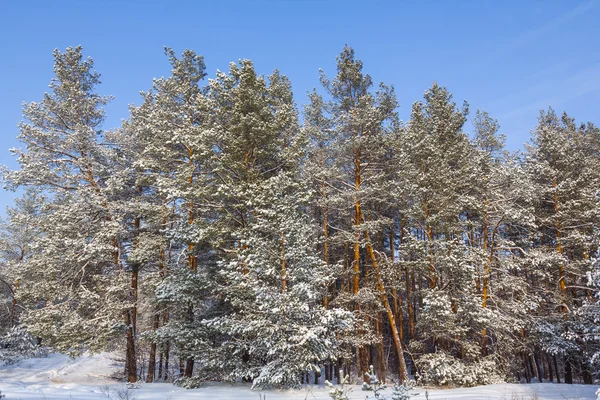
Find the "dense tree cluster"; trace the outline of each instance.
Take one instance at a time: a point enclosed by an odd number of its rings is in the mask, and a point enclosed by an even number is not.
[[[600,264],[600,130],[590,123],[578,126],[571,117],[543,110],[524,154],[506,152],[498,122],[483,111],[476,111],[470,136],[463,130],[470,113],[466,103],[458,107],[446,88],[434,83],[412,107],[409,122],[400,122],[394,88],[381,84],[376,87],[351,48],[342,49],[333,78],[321,72],[321,89],[312,91],[301,113],[294,101],[290,81],[277,71],[264,78],[247,59],[206,81],[204,58],[187,49],[180,57],[167,48],[172,75],[155,80],[120,128],[103,131],[104,107],[111,99],[96,93],[99,77],[79,47],[54,52],[55,77],[41,101],[25,104],[19,137],[24,149],[14,150],[21,168],[3,173],[7,188],[24,188],[24,195],[8,211],[0,233],[0,328],[5,344],[38,341],[54,350],[75,354],[85,351],[124,350],[127,380],[178,380],[188,386],[207,380],[245,380],[262,387],[340,380],[340,374],[364,381],[374,375],[406,380],[410,374],[427,384],[473,385],[508,379],[592,382],[600,373]]]

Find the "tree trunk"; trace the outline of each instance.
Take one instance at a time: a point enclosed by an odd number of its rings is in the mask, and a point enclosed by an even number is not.
[[[361,166],[360,157],[361,159],[360,149],[355,149],[355,196],[356,194],[355,203],[355,219],[354,223],[355,227],[354,259],[353,294],[357,293],[359,289],[360,259],[360,233],[359,229],[360,223],[360,204],[359,193],[361,181]]]
[[[488,283],[490,272],[490,266],[487,260],[484,260],[483,270],[482,307],[485,308],[487,307],[488,292]],[[484,202],[485,207],[484,211],[483,224],[482,231],[483,229],[483,247],[484,253],[487,259],[488,243],[488,211],[487,213],[488,202],[487,197]],[[482,356],[486,357],[487,353],[487,330],[484,328],[481,333],[482,335]]]
[[[135,334],[133,324],[133,308],[129,309],[124,312],[125,319],[125,323],[127,327],[126,334],[126,368],[127,379],[129,383],[133,383],[137,382],[137,363],[135,349]]]
[[[165,346],[164,357],[164,375],[163,379],[164,381],[168,381],[169,377],[169,368],[170,348],[170,342],[167,342]]]
[[[386,383],[386,370],[385,355],[382,330],[382,326],[383,324],[381,320],[381,315],[378,311],[378,318],[376,321],[376,326],[378,334],[379,339],[377,345],[378,372],[378,376],[382,383]]]
[[[153,382],[155,378],[156,361],[157,345],[156,340],[153,340],[150,351],[149,360],[149,367],[148,371],[147,382]],[[165,248],[161,248],[159,256],[159,273],[161,280],[165,278],[165,258],[166,252]],[[160,313],[157,305],[155,308],[155,313],[153,323],[153,329],[155,333],[160,325]],[[165,228],[167,224],[167,212],[166,207],[167,201],[166,198],[163,202],[163,212],[162,227]],[[163,352],[161,348],[159,359],[159,367],[158,376],[160,380],[162,377],[162,362]]]
[[[541,350],[539,352],[539,361],[541,366],[543,370],[543,378],[546,380],[550,379],[549,378],[549,372],[547,366],[548,365],[546,361],[545,353]]]
[[[524,352],[521,352],[522,360],[523,364],[523,368],[525,375],[526,382],[529,383],[531,382],[531,377],[530,372],[528,366],[527,359]]]
[[[125,323],[127,327],[126,338],[126,366],[128,382],[133,383],[137,381],[137,363],[135,339],[136,339],[137,307],[138,275],[138,270],[137,266],[132,266],[131,287],[134,306],[124,312],[125,316]]]
[[[584,384],[593,384],[593,378],[588,365],[587,362],[583,361],[581,367],[581,374],[583,381]]]
[[[398,282],[394,286],[392,290],[393,301],[394,315],[398,323],[399,336],[401,341],[404,341],[403,323],[402,302],[402,295],[398,291],[396,287],[397,286],[399,287],[401,283],[402,273],[402,269],[399,262],[398,265]],[[395,252],[395,241],[394,232],[392,227],[389,240],[390,240],[390,251],[392,262],[395,266],[396,261]]]
[[[189,242],[188,247],[188,269],[196,274],[197,271],[197,258],[194,252],[194,243]],[[194,360],[191,358],[186,360],[184,374],[184,376],[188,378],[192,376],[193,371],[194,367]],[[188,217],[188,221],[190,228],[193,226],[195,220],[194,209],[194,202],[190,200],[189,204]],[[190,304],[188,310],[188,318],[190,323],[192,323],[194,319],[194,313],[193,306],[194,305]],[[193,167],[193,151],[188,149],[189,153],[189,165]],[[193,170],[188,180],[190,187],[193,185],[194,179],[193,180],[194,175]]]
[[[531,356],[532,368],[534,369],[536,377],[537,377],[539,382],[543,382],[543,374],[539,363],[534,351]]]
[[[193,373],[194,365],[194,359],[190,359],[186,360],[184,375],[186,377],[192,377]]]
[[[164,352],[164,348],[163,350],[161,345],[161,350],[159,354],[158,371],[158,379],[162,379],[163,377],[163,368]]]
[[[155,340],[151,344],[149,357],[148,372],[146,381],[149,383],[153,382],[155,377],[156,361],[157,344]],[[153,329],[156,333],[156,331],[159,327],[159,323],[160,317],[157,311],[154,316]],[[160,372],[159,375],[160,377]]]
[[[552,366],[551,359],[547,354],[543,353],[542,353],[546,362],[548,374],[548,378],[550,382],[553,382],[554,380],[553,371]]]
[[[554,368],[556,373],[556,377],[557,383],[561,384],[560,374],[560,370],[559,372],[556,356],[551,357],[553,358]]]
[[[415,323],[413,304],[414,299],[412,298],[411,291],[411,281],[414,286],[414,274],[412,274],[412,282],[408,264],[405,264],[405,279],[407,302],[408,315],[409,335],[409,339],[414,339],[416,330],[415,329],[416,324]]]
[[[372,266],[376,281],[376,284],[380,293],[381,300],[388,316],[388,318],[399,361],[399,375],[400,383],[402,383],[408,379],[405,360],[404,360],[402,344],[400,340],[396,322],[385,289],[378,266],[374,251],[372,247],[368,231],[364,231],[363,233],[365,237],[367,253],[372,262]],[[364,217],[359,205],[358,210],[360,219],[364,224]]]
[[[328,222],[328,209],[326,203],[323,209],[323,233],[324,237],[323,248],[323,259],[326,265],[329,265],[329,245]],[[327,288],[324,300],[324,306],[327,310],[329,307],[330,287]],[[324,202],[326,202],[326,198],[325,183],[323,182],[321,187],[322,195]]]
[[[559,208],[559,199],[557,186],[558,186],[556,178],[553,181],[553,185],[555,190],[554,195],[554,207],[556,219],[556,239],[557,253],[562,257],[563,249],[561,240],[562,234],[562,224],[558,218]],[[559,285],[561,293],[561,297],[563,302],[562,310],[565,315],[567,311],[566,300],[567,302],[567,291],[566,287],[564,266],[562,262],[559,265]]]
[[[527,363],[529,367],[529,372],[531,379],[532,379],[537,376],[532,362],[532,356],[529,357],[527,357]]]
[[[564,360],[565,369],[564,380],[566,384],[572,384],[573,382],[573,376],[572,365],[570,361],[566,356]]]

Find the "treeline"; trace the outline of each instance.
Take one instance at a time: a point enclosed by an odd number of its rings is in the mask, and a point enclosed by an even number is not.
[[[590,123],[579,125],[569,116],[543,110],[524,154],[506,152],[498,122],[483,111],[476,111],[471,135],[462,130],[470,112],[466,103],[458,107],[447,89],[434,83],[412,107],[409,122],[400,122],[393,87],[374,84],[348,46],[339,54],[334,77],[321,73],[321,89],[312,91],[301,112],[294,101],[290,81],[277,70],[266,78],[256,72],[251,61],[243,60],[208,80],[203,57],[187,49],[180,57],[167,48],[172,75],[155,80],[120,128],[103,131],[104,107],[111,99],[95,92],[100,78],[79,47],[54,52],[55,77],[41,101],[24,105],[19,137],[24,149],[13,150],[21,168],[3,173],[7,188],[24,188],[24,194],[7,213],[0,239],[2,258],[0,274],[3,305],[0,320],[6,346],[34,337],[53,350],[75,354],[85,351],[124,350],[127,380],[177,380],[191,386],[205,380],[245,380],[257,387],[288,386],[336,379],[340,368],[362,380],[372,364],[380,377],[406,379],[412,374],[425,384],[473,385],[512,379],[591,383],[599,375],[599,321],[600,130]]]

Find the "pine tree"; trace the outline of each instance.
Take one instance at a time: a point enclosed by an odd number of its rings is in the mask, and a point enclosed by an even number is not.
[[[511,350],[515,344],[514,335],[519,329],[523,329],[528,316],[522,311],[525,304],[533,299],[523,295],[523,288],[527,286],[525,278],[510,272],[521,268],[517,265],[522,262],[524,254],[517,249],[528,249],[530,245],[527,235],[518,234],[535,228],[533,217],[532,201],[534,194],[529,187],[527,176],[522,169],[517,158],[504,150],[504,135],[498,135],[499,124],[485,112],[477,111],[474,122],[475,132],[474,142],[476,154],[473,161],[476,174],[474,182],[474,193],[475,201],[467,211],[468,225],[468,239],[476,267],[476,290],[481,296],[482,313],[476,318],[480,321],[486,321],[481,333],[481,356],[496,356]],[[497,371],[502,374],[508,372],[499,367]],[[502,365],[501,361],[496,359],[497,365]],[[494,348],[489,348],[489,344],[493,344]],[[511,254],[516,250],[517,255]]]
[[[413,276],[426,277],[426,288],[420,291],[423,306],[417,326],[421,343],[425,342],[426,352],[439,351],[462,358],[468,350],[469,338],[467,334],[477,308],[477,301],[472,289],[474,270],[463,238],[465,214],[474,201],[471,183],[475,175],[471,163],[474,153],[467,137],[462,131],[468,112],[466,103],[461,110],[456,107],[451,94],[443,87],[435,84],[425,93],[424,102],[414,103],[409,124],[404,134],[400,136],[401,143],[397,155],[397,162],[403,174],[398,180],[398,198],[405,199],[401,212],[407,219],[407,240],[400,250],[407,258],[405,262],[413,272]]]
[[[152,91],[142,93],[143,103],[138,107],[131,107],[131,119],[125,123],[120,139],[122,147],[126,149],[133,159],[136,178],[135,184],[141,195],[132,205],[136,214],[136,225],[144,224],[143,235],[136,238],[136,255],[139,260],[135,266],[136,273],[145,264],[153,268],[155,275],[150,281],[163,280],[170,268],[180,279],[179,273],[187,277],[198,272],[198,261],[203,239],[203,221],[201,217],[205,209],[199,205],[202,193],[206,190],[200,160],[205,150],[203,142],[203,123],[206,118],[205,111],[202,107],[202,95],[199,83],[206,75],[203,57],[187,49],[178,59],[172,49],[166,48],[165,52],[172,66],[171,77],[154,80]],[[152,339],[148,381],[154,381],[157,346],[169,347],[171,343],[178,343],[177,351],[181,361],[185,359],[185,369],[181,372],[187,377],[191,377],[194,369],[194,360],[191,349],[185,343],[186,329],[193,329],[195,303],[197,299],[179,296],[177,306],[182,308],[168,316],[172,324],[176,324],[177,329],[164,328],[171,333],[159,341],[156,336]],[[160,307],[155,303],[150,317],[152,329],[156,330],[160,322]],[[168,256],[179,253],[182,257],[173,260]]]
[[[321,131],[320,136],[327,138],[333,154],[333,173],[327,171],[328,178],[314,176],[325,184],[335,188],[328,200],[329,207],[336,207],[339,220],[337,224],[340,230],[336,235],[341,248],[338,252],[347,262],[349,280],[347,286],[352,296],[339,294],[337,302],[352,304],[355,312],[364,322],[356,345],[357,371],[362,378],[368,367],[369,345],[374,342],[382,346],[382,337],[372,336],[369,321],[373,316],[376,327],[381,325],[381,313],[377,309],[382,308],[387,315],[396,351],[401,380],[407,376],[402,346],[393,310],[388,297],[388,286],[383,273],[383,261],[377,255],[375,235],[390,222],[379,213],[386,206],[377,194],[381,193],[385,176],[383,172],[387,149],[385,141],[391,127],[398,120],[395,111],[397,104],[393,89],[381,84],[378,91],[373,94],[371,77],[362,72],[363,63],[355,59],[354,50],[346,46],[337,58],[337,74],[332,81],[321,72],[321,82],[331,99],[327,103],[314,93],[311,97],[312,104],[308,110],[313,131]],[[346,253],[351,247],[354,251],[350,256]],[[323,147],[316,136],[316,145]],[[313,150],[313,154],[320,154],[319,150]]]
[[[215,368],[222,368],[235,378],[253,379],[256,387],[275,385],[295,386],[300,382],[300,375],[307,371],[317,371],[320,362],[337,357],[336,331],[347,316],[342,312],[324,309],[320,302],[333,273],[314,252],[318,244],[314,222],[303,215],[310,192],[298,180],[297,167],[301,154],[301,138],[298,134],[297,116],[288,80],[277,72],[271,75],[268,83],[256,74],[251,61],[243,61],[238,65],[232,63],[229,75],[221,74],[211,84],[207,95],[208,101],[216,106],[210,126],[213,153],[205,161],[214,178],[213,184],[215,220],[213,224],[212,245],[220,254],[218,264],[220,272],[212,279],[216,292],[221,294],[221,307],[228,311],[205,322],[204,326],[213,328],[230,338],[221,343],[207,362]]]
[[[13,150],[20,165],[20,170],[5,172],[5,180],[13,187],[31,187],[43,191],[48,199],[36,217],[35,224],[41,235],[30,243],[31,255],[19,268],[20,280],[17,300],[27,306],[28,312],[22,316],[22,321],[31,332],[59,350],[78,353],[84,349],[103,349],[114,336],[128,329],[122,318],[131,307],[129,292],[123,264],[121,242],[122,231],[120,211],[114,200],[122,184],[118,171],[112,170],[113,148],[103,143],[102,123],[104,119],[103,107],[111,98],[95,93],[95,86],[100,83],[99,74],[94,71],[92,59],[83,59],[81,47],[67,48],[65,52],[54,50],[55,76],[50,85],[51,92],[45,94],[41,102],[26,104],[23,109],[25,121],[21,123],[19,139],[27,148]],[[128,371],[131,380],[136,380],[136,370],[133,365]]]
[[[581,329],[573,318],[573,311],[581,305],[583,299],[590,297],[590,292],[580,288],[586,284],[582,278],[592,269],[591,255],[596,253],[598,248],[594,236],[597,207],[597,194],[598,182],[595,170],[597,163],[596,142],[599,130],[590,124],[577,127],[574,120],[564,114],[559,118],[550,108],[547,112],[542,112],[531,143],[527,148],[527,169],[537,193],[536,218],[538,241],[538,265],[545,282],[558,282],[546,289],[547,307],[544,329],[540,334],[541,345],[551,354],[564,357],[566,383],[573,383],[573,369],[577,367],[589,371],[579,356],[583,350],[576,332]],[[585,380],[589,380],[589,372],[585,372]]]

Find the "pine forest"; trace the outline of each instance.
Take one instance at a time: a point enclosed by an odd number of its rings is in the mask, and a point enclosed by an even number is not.
[[[105,127],[105,107],[112,97],[99,94],[100,75],[80,46],[54,51],[54,77],[38,101],[25,103],[17,132],[21,147],[12,150],[19,167],[2,169],[3,187],[20,193],[0,225],[0,358],[8,362],[49,351],[73,355],[111,351],[122,353],[125,381],[170,382],[193,388],[206,381],[251,382],[253,388],[291,388],[307,384],[372,383],[373,376],[406,385],[471,386],[500,382],[593,383],[600,375],[600,130],[594,125],[550,108],[542,110],[523,151],[507,151],[499,120],[454,98],[448,88],[435,82],[410,106],[410,119],[402,122],[393,86],[373,81],[352,48],[346,46],[320,73],[320,80],[307,95],[294,97],[291,81],[281,72],[256,71],[252,61],[243,59],[209,76],[203,56],[191,50],[164,49],[171,74],[150,81],[120,127]]]

